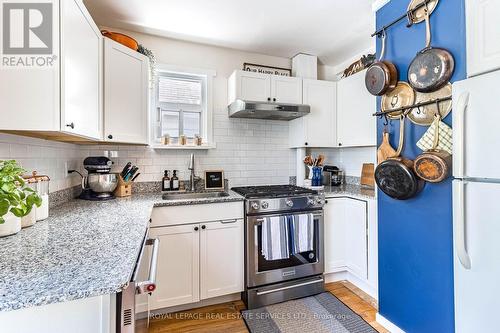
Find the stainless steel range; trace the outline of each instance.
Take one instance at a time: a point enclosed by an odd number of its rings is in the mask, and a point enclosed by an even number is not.
[[[309,189],[288,185],[271,186],[237,187],[231,189],[245,197],[245,290],[242,297],[248,309],[251,309],[292,299],[313,295],[324,291],[324,282],[323,278],[324,266],[323,233],[323,206],[325,202],[324,195]],[[303,218],[309,219],[309,245],[305,251],[291,249],[288,254],[288,248],[293,248],[293,232],[288,229],[292,221],[298,221]],[[286,236],[280,245],[284,246],[286,255],[273,258],[266,257],[267,244],[277,241],[277,234],[270,233],[268,229],[277,230],[264,223],[281,223],[283,227],[282,234]]]

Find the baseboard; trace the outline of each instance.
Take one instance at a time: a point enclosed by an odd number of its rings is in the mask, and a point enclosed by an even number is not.
[[[343,271],[325,274],[325,283],[335,282],[343,280],[347,280],[348,281],[360,289],[378,302],[378,293],[377,289],[366,282],[359,278],[351,272],[347,270],[348,271]]]
[[[379,313],[377,313],[376,316],[376,322],[378,323],[388,330],[392,333],[405,333],[405,331],[404,331],[394,324],[384,317]]]

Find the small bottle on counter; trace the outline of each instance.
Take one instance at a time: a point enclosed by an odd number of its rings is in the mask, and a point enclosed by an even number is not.
[[[178,191],[179,189],[179,180],[177,176],[177,170],[173,170],[173,175],[171,179],[170,186],[171,190],[174,191]]]
[[[167,170],[164,171],[164,176],[162,179],[162,191],[170,191],[171,189],[171,180],[169,176],[169,171]]]

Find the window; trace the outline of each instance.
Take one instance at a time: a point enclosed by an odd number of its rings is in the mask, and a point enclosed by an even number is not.
[[[173,145],[179,142],[179,137],[183,135],[189,139],[198,136],[202,137],[205,144],[210,143],[211,129],[211,87],[212,77],[216,74],[209,71],[191,70],[182,70],[169,66],[159,65],[155,85],[155,114],[153,119],[156,119],[154,126],[154,141],[158,144],[163,136],[170,136]]]

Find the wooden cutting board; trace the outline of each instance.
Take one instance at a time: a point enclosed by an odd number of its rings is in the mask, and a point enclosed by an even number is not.
[[[396,150],[390,145],[389,140],[389,133],[384,131],[381,145],[378,147],[377,154],[377,160],[378,164],[386,160],[390,157],[392,157],[396,155]]]
[[[374,173],[374,164],[372,163],[364,163],[362,167],[361,181],[361,185],[369,186],[373,187],[375,186]]]

